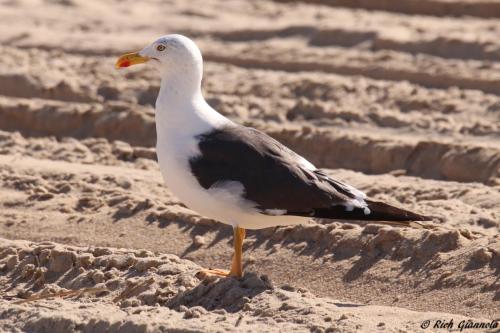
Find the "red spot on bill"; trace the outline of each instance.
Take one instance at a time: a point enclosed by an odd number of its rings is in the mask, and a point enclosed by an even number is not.
[[[129,67],[131,63],[130,62],[129,60],[124,60],[124,61],[120,63],[120,67]]]

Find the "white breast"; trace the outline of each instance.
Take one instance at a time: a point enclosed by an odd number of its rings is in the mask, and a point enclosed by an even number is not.
[[[164,138],[159,135],[157,145],[157,154],[161,172],[165,182],[168,187],[172,192],[176,196],[185,204],[189,207],[202,215],[220,220],[223,217],[218,213],[224,209],[228,209],[224,205],[225,201],[219,202],[205,189],[201,186],[191,172],[189,163],[189,159],[196,154],[197,148],[196,138],[185,136],[186,137]],[[232,224],[226,220],[221,222]]]

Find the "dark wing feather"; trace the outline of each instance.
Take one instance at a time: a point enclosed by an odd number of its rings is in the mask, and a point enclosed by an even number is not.
[[[350,186],[329,177],[320,170],[310,170],[304,164],[303,158],[275,140],[263,133],[254,129],[236,125],[224,127],[198,136],[200,154],[190,159],[189,163],[193,174],[197,179],[201,186],[207,189],[219,182],[226,181],[236,181],[241,183],[245,190],[244,196],[248,200],[255,203],[257,209],[266,215],[266,210],[283,210],[288,215],[319,217],[338,219],[380,219],[391,220],[391,213],[400,214],[394,220],[401,220],[401,210],[388,205],[384,206],[387,213],[382,215],[376,214],[371,215],[364,214],[362,209],[346,210],[352,200],[359,196],[359,192]],[[416,217],[419,215],[415,214],[407,217]],[[388,207],[396,209],[391,211]]]
[[[198,136],[201,155],[196,156],[189,161],[192,172],[203,187],[207,189],[219,181],[237,181],[243,184],[245,191],[245,198],[256,203],[256,207],[263,211],[270,209],[291,210],[304,213],[308,212],[314,207],[329,207],[334,204],[340,204],[348,202],[353,195],[344,188],[337,186],[324,180],[325,175],[306,169],[301,162],[301,157],[278,142],[260,131],[242,126],[231,126]]]

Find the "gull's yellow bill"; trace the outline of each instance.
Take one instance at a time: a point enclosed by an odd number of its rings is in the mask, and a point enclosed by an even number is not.
[[[116,62],[115,67],[117,69],[126,67],[147,62],[150,58],[148,57],[142,56],[137,52],[131,52],[133,53],[128,53],[121,56],[120,56]]]

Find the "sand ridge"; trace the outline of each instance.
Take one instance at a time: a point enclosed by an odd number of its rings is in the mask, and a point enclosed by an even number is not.
[[[337,331],[350,332],[381,329],[392,332],[408,329],[412,331],[425,320],[438,320],[444,316],[457,322],[468,321],[470,317],[432,312],[417,312],[381,306],[346,303],[314,296],[306,290],[286,285],[276,288],[266,275],[247,274],[241,281],[231,279],[199,281],[192,275],[202,267],[174,255],[156,254],[149,251],[96,247],[85,247],[65,246],[51,242],[11,241],[0,238],[0,260],[3,272],[2,284],[8,286],[4,291],[0,303],[0,316],[7,319],[1,323],[3,330],[66,332],[70,331],[95,332],[162,332],[183,330],[192,332],[225,331],[292,331],[333,332]],[[30,291],[32,285],[42,289],[35,293]],[[473,320],[487,322],[487,319],[475,318]]]

